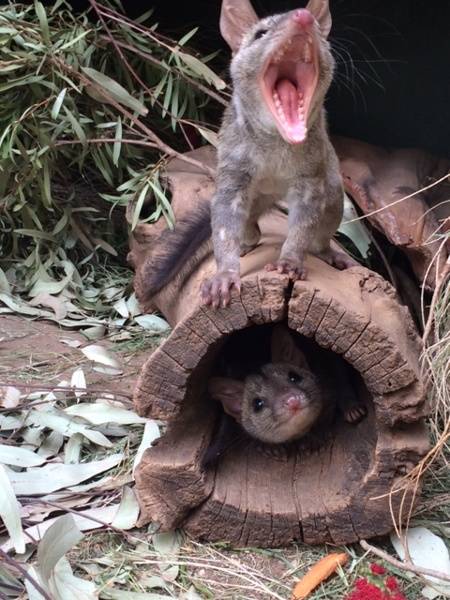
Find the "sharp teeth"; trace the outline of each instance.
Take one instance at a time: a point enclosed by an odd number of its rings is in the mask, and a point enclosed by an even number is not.
[[[308,44],[307,43],[304,47],[304,52],[303,61],[306,63],[311,63],[312,59],[312,53],[311,46]]]
[[[275,93],[274,91],[273,96],[274,103],[277,108],[281,107],[281,102],[279,97],[276,91]]]
[[[307,42],[311,45],[313,44],[313,40],[311,36],[307,36]]]

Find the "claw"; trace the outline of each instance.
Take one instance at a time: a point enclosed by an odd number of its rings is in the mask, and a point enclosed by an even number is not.
[[[221,306],[224,308],[230,304],[231,298],[231,289],[234,287],[240,294],[240,277],[238,273],[233,271],[225,271],[223,272],[219,272],[211,278],[203,282],[201,286],[200,292],[202,303],[206,305],[211,305],[215,310]]]
[[[307,272],[302,260],[294,259],[284,259],[280,258],[276,263],[270,263],[266,265],[265,269],[268,271],[276,271],[281,274],[288,274],[289,278],[293,281],[306,279]]]
[[[367,414],[367,408],[363,405],[359,404],[359,405],[354,406],[345,411],[344,418],[348,423],[355,424],[362,420]]]

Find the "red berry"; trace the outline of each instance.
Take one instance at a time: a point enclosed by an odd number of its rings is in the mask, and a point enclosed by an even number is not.
[[[383,575],[386,573],[386,569],[382,566],[376,563],[374,563],[370,565],[371,572],[375,575]]]
[[[390,590],[393,591],[397,591],[399,588],[398,582],[395,577],[391,576],[388,576],[385,582],[386,587]]]
[[[374,585],[370,583],[367,579],[358,579],[355,583],[355,588],[351,594],[347,596],[345,600],[385,600],[385,597],[381,589]]]

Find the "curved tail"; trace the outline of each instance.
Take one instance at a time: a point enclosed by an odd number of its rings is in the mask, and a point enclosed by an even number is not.
[[[204,243],[211,237],[210,206],[208,202],[202,202],[192,213],[176,221],[174,230],[165,230],[152,242],[153,250],[136,275],[138,281],[137,286],[141,300],[148,301],[165,287],[169,282],[173,280]]]

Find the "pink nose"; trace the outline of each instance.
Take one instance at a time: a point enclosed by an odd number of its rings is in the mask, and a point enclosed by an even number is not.
[[[307,28],[311,27],[314,21],[314,18],[310,11],[306,9],[297,9],[293,14],[293,20],[301,26]]]
[[[301,406],[300,399],[296,396],[291,396],[286,399],[286,404],[288,408],[291,412],[297,412],[300,410]]]

